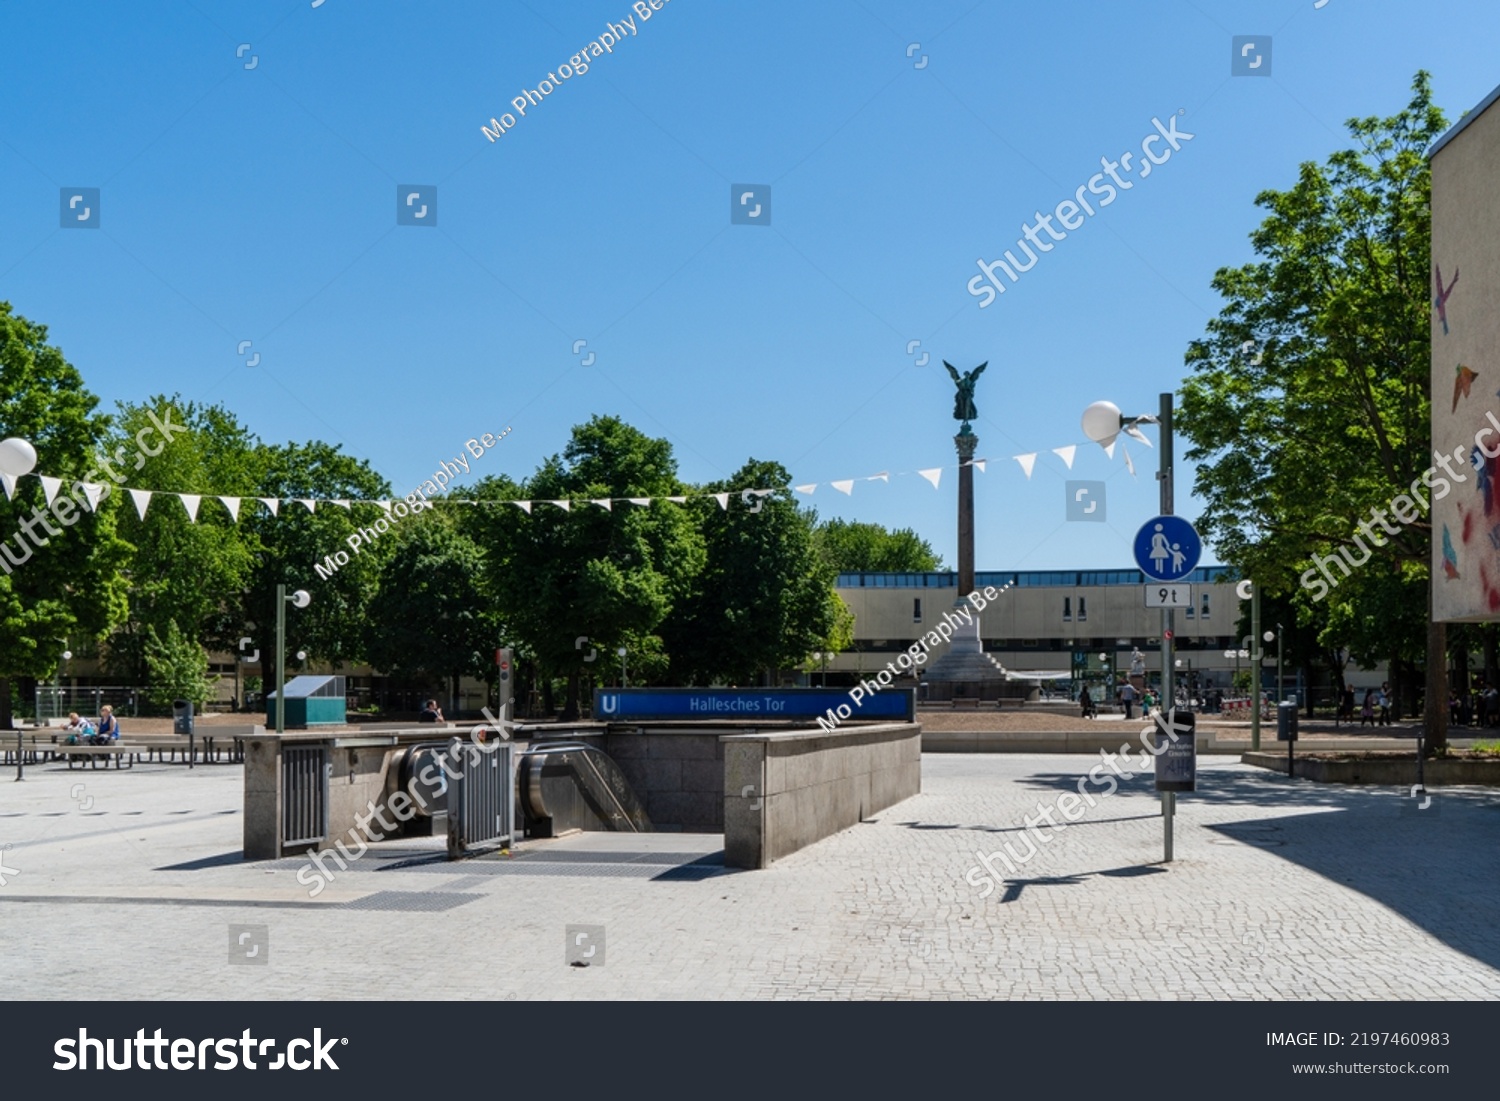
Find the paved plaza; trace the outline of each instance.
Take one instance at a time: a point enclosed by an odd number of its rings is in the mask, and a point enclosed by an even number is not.
[[[757,873],[724,869],[718,834],[590,834],[523,844],[512,856],[446,863],[437,840],[377,845],[314,900],[296,876],[306,861],[242,862],[241,768],[140,765],[125,772],[28,767],[25,783],[0,782],[0,912],[10,945],[0,966],[0,987],[10,999],[866,999],[1500,999],[1500,953],[1491,934],[1500,910],[1500,792],[1444,787],[1424,812],[1398,788],[1361,789],[1293,782],[1228,758],[1199,758],[1199,792],[1180,796],[1175,863],[1161,866],[1162,826],[1149,776],[1126,782],[1060,833],[987,899],[964,878],[984,854],[1020,837],[1025,816],[1071,790],[1099,759],[1072,755],[925,755],[922,794]]]

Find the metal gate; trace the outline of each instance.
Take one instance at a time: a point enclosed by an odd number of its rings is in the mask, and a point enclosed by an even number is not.
[[[331,770],[327,747],[282,747],[282,846],[316,843],[325,839],[328,833],[329,815],[328,787]]]
[[[448,852],[451,860],[467,855],[474,846],[497,842],[506,847],[514,845],[515,821],[514,744],[508,741],[493,741],[478,745],[471,741],[455,739],[448,746],[450,778],[448,789]]]

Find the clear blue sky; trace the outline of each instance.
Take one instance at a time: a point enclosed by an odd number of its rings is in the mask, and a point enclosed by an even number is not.
[[[1500,82],[1494,0],[1279,0],[1275,1],[673,0],[643,23],[626,0],[325,0],[143,0],[137,3],[0,0],[4,109],[0,116],[0,296],[49,331],[106,405],[160,391],[227,405],[262,438],[337,441],[408,491],[473,434],[514,430],[472,473],[526,475],[592,413],[615,414],[672,442],[686,479],[724,478],[750,457],[781,461],[796,481],[824,483],[811,500],[823,514],[916,528],[955,565],[954,474],[937,491],[914,475],[833,493],[829,480],[953,464],[952,388],[939,361],[990,365],[979,386],[978,559],[980,568],[1118,567],[1130,563],[1130,536],[1156,510],[1155,451],[1134,446],[1140,477],[1082,447],[1072,477],[1108,480],[1110,524],[1064,524],[1064,467],[1047,449],[1081,441],[1080,410],[1101,397],[1142,413],[1181,381],[1184,349],[1220,307],[1208,285],[1215,268],[1247,262],[1257,191],[1294,182],[1298,164],[1346,146],[1344,119],[1399,110],[1417,68],[1433,71],[1438,101],[1454,120]],[[977,262],[1014,248],[1021,229],[1178,111],[1192,142],[1056,246],[989,308],[964,290]],[[563,84],[493,144],[479,128],[606,29],[630,15],[640,32]],[[1229,77],[1232,34],[1272,35],[1271,78]],[[101,187],[101,230],[60,230],[59,188]],[[771,226],[729,225],[730,187],[739,183],[772,185]],[[436,229],[395,225],[399,184],[438,185]],[[1043,452],[1029,483],[1010,455]],[[597,358],[585,368],[571,350],[579,338]],[[1178,511],[1196,512],[1180,474]]]

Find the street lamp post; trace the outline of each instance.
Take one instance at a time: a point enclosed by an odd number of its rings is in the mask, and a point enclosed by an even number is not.
[[[284,733],[285,644],[285,609],[288,601],[298,608],[305,608],[310,602],[310,594],[300,588],[288,597],[284,584],[278,584],[277,589],[276,659],[277,671],[276,731],[278,735]]]
[[[1082,428],[1088,437],[1106,447],[1110,446],[1121,431],[1139,433],[1138,425],[1148,423],[1159,424],[1159,466],[1157,477],[1160,484],[1160,515],[1174,515],[1174,483],[1173,393],[1167,392],[1159,394],[1159,410],[1157,416],[1145,415],[1127,418],[1110,402],[1096,402],[1084,412]],[[1162,697],[1166,702],[1175,700],[1173,651],[1174,645],[1175,610],[1169,607],[1162,609],[1161,650]],[[1160,793],[1164,823],[1164,862],[1173,861],[1173,817],[1175,809],[1175,792],[1165,791]]]
[[[625,646],[619,646],[617,653],[621,660],[621,667],[622,689],[628,687],[626,659],[628,650]]]
[[[71,651],[65,648],[62,652],[60,661],[55,675],[54,698],[54,706],[57,712],[56,717],[61,718],[61,682],[63,678],[63,672],[66,664],[73,656]]]
[[[1281,703],[1282,683],[1282,656],[1284,649],[1281,633],[1282,627],[1278,622],[1276,632],[1268,630],[1263,633],[1262,638],[1267,643],[1275,641],[1277,645],[1277,666],[1275,699],[1277,704]]]
[[[37,455],[34,447],[26,440],[16,437],[12,437],[0,441],[0,474],[5,475],[7,498],[14,485],[14,480],[30,473],[36,465]],[[23,738],[21,730],[17,729],[17,781],[24,780],[23,761]],[[40,710],[38,706],[38,719],[40,719]]]

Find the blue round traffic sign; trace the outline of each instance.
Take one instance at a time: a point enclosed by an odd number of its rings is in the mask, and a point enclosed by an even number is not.
[[[1202,541],[1196,530],[1189,522],[1178,516],[1162,515],[1154,518],[1141,527],[1134,541],[1135,562],[1151,581],[1181,581],[1198,565],[1202,552]]]

